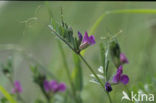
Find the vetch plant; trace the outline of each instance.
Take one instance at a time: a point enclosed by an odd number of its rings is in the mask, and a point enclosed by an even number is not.
[[[85,32],[83,36],[79,30],[77,34],[76,32],[76,38],[74,35],[73,28],[64,22],[62,17],[61,23],[56,22],[52,17],[51,19],[51,23],[49,27],[53,34],[54,34],[74,52],[74,61],[73,59],[74,64],[74,68],[71,72],[67,63],[67,58],[60,42],[58,42],[60,49],[63,61],[63,66],[67,75],[67,79],[68,79],[71,90],[67,90],[67,87],[65,83],[61,82],[60,82],[55,78],[51,78],[53,79],[49,81],[48,76],[48,74],[43,74],[43,73],[39,71],[37,66],[32,66],[31,69],[33,77],[34,83],[36,83],[41,90],[47,101],[45,102],[41,98],[35,101],[35,103],[51,103],[54,102],[54,96],[57,96],[59,93],[67,91],[68,92],[65,96],[69,96],[77,103],[83,103],[81,96],[81,92],[83,88],[83,85],[81,61],[82,60],[92,73],[90,76],[93,78],[90,81],[95,83],[101,86],[104,92],[105,92],[109,99],[110,103],[112,103],[111,96],[110,98],[111,91],[115,90],[112,86],[120,84],[125,86],[129,83],[130,79],[127,74],[123,72],[124,70],[124,64],[128,64],[129,62],[126,56],[121,50],[120,46],[115,37],[110,37],[112,38],[108,40],[108,42],[103,43],[105,44],[104,46],[102,42],[100,45],[101,63],[99,68],[98,69],[99,74],[95,72],[93,67],[89,64],[82,54],[82,51],[84,51],[89,47],[95,45],[98,38],[95,39],[94,35],[90,35],[90,34],[94,34],[95,30],[104,17],[109,14],[131,13],[156,13],[156,10],[148,9],[150,10],[145,9],[141,10],[132,10],[129,9],[125,10],[120,10],[108,11],[99,17],[91,29],[90,32]],[[14,73],[12,60],[10,59],[7,63],[2,65],[2,71],[4,75],[8,78],[12,86],[12,90],[10,94],[16,97],[18,101],[24,102],[22,98],[21,99],[21,95],[23,92],[23,88],[21,82],[23,81],[14,80],[13,75]],[[5,97],[10,97],[6,91],[0,86],[0,91],[3,91],[3,94],[8,95]],[[110,74],[109,71],[114,69],[115,75]],[[6,98],[1,98],[4,100],[0,100],[4,103],[6,103]],[[112,62],[114,65],[112,68],[110,65]],[[10,100],[14,101],[12,98]],[[17,102],[13,102],[11,103],[15,103]]]
[[[54,97],[56,93],[61,92],[65,92],[66,88],[66,84],[61,82],[62,83],[58,83],[58,82],[57,80],[53,80],[49,81],[47,80],[47,76],[39,71],[37,66],[31,66],[30,68],[33,74],[33,79],[35,83],[39,86],[42,92],[46,98],[47,102],[50,103],[54,101],[54,100],[53,96]]]
[[[62,19],[62,23],[60,24],[56,23],[54,19],[52,17],[51,24],[52,25],[49,25],[50,30],[51,28],[52,33],[53,33],[67,45],[73,52],[77,54],[88,67],[89,69],[93,74],[104,90],[108,96],[111,103],[111,99],[108,93],[105,89],[105,85],[104,84],[101,80],[97,75],[93,69],[83,57],[80,52],[81,52],[81,50],[85,49],[90,45],[91,45],[95,44],[95,40],[94,36],[90,36],[90,38],[86,32],[84,36],[82,39],[82,35],[79,31],[78,34],[78,38],[80,39],[75,38],[73,35],[73,31],[71,27],[70,28],[67,24],[66,25]]]
[[[23,90],[21,84],[17,79],[14,83],[14,88],[12,89],[12,93],[15,94],[23,93],[22,92]]]
[[[56,21],[52,18],[51,22],[51,26],[50,24],[49,27],[54,34],[61,40],[76,54],[80,57],[83,62],[87,65],[89,69],[92,73],[91,75],[93,78],[93,80],[90,80],[98,84],[100,84],[108,96],[111,103],[112,101],[110,97],[109,92],[111,92],[113,90],[111,84],[113,82],[117,84],[119,81],[123,83],[123,84],[127,84],[129,81],[128,75],[122,74],[122,66],[119,66],[126,63],[128,63],[128,61],[126,57],[123,53],[120,53],[120,49],[119,45],[114,39],[108,42],[106,50],[101,46],[101,55],[103,59],[102,58],[103,65],[98,69],[102,74],[103,75],[96,74],[94,70],[93,69],[83,57],[81,54],[81,51],[87,48],[88,46],[93,45],[97,42],[95,42],[95,37],[92,35],[90,36],[89,37],[87,32],[85,32],[84,37],[78,30],[78,40],[77,38],[73,36],[73,32],[72,28],[68,26],[68,25],[64,23],[63,18],[61,24],[54,22]],[[110,80],[110,78],[108,78],[108,74],[109,63],[110,61],[108,57],[109,53],[111,55],[113,63],[116,67],[117,69],[117,73],[114,77],[112,82]]]
[[[8,59],[6,64],[3,64],[1,65],[3,74],[7,77],[13,87],[11,93],[16,96],[18,100],[24,103],[25,103],[24,99],[22,98],[20,94],[22,93],[23,89],[21,84],[20,81],[16,80],[14,82],[13,76],[14,74],[13,69],[14,67],[13,62],[13,58],[11,55]]]

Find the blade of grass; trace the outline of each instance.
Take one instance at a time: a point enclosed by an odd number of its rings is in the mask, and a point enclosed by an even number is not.
[[[80,103],[79,102],[76,97],[76,92],[72,79],[70,74],[71,74],[69,69],[66,57],[65,53],[62,46],[61,42],[58,40],[58,44],[62,57],[64,65],[64,67],[66,71],[67,77],[69,81],[72,91],[74,99],[75,99],[76,103]]]
[[[83,88],[83,79],[82,70],[80,58],[74,53],[73,54],[74,63],[75,67],[72,72],[72,77],[74,84],[75,90],[76,88],[77,97],[79,101],[79,103],[82,103],[81,92]]]
[[[10,103],[17,103],[7,91],[1,86],[0,85],[0,90],[3,95],[7,98]]]
[[[112,14],[120,14],[131,13],[136,14],[134,13],[143,14],[156,14],[156,9],[125,9],[123,10],[117,10],[107,11],[105,12],[97,19],[93,25],[90,30],[89,35],[95,33],[95,31],[101,22],[104,18],[106,16]]]

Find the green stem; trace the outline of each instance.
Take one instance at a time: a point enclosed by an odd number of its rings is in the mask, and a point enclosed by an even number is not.
[[[93,74],[99,82],[104,89],[104,85],[100,79],[96,74],[95,72],[87,62],[80,53],[79,55],[80,57],[83,61],[88,67],[89,69]]]
[[[67,76],[68,79],[73,93],[73,96],[76,102],[79,103],[76,97],[76,92],[73,82],[72,81],[72,77],[71,79],[70,73],[66,59],[66,56],[63,49],[61,44],[59,40],[58,43],[61,53],[63,60],[63,61],[65,68]]]
[[[111,97],[110,97],[109,93],[105,90],[105,86],[104,85],[100,79],[96,74],[95,72],[87,62],[80,53],[79,55],[80,57],[87,66],[89,69],[93,74],[99,82],[102,87],[104,91],[104,93],[105,91],[109,99],[110,103],[112,103]]]
[[[45,97],[47,101],[47,103],[50,103],[50,97],[45,91],[43,87],[44,86],[39,85],[41,90]]]
[[[96,29],[104,18],[106,16],[112,14],[118,14],[131,13],[147,14],[156,14],[156,9],[126,9],[122,10],[117,10],[107,11],[102,14],[95,22],[91,28],[89,34],[93,34],[94,33]]]
[[[107,91],[107,95],[109,99],[110,103],[112,103],[112,100],[110,95]]]
[[[156,14],[156,9],[122,9],[124,10],[120,9],[122,10],[117,10],[107,11],[102,14],[95,22],[93,25],[92,27],[91,25],[91,28],[89,32],[89,36],[90,35],[95,33],[95,31],[103,19],[107,16],[111,14],[123,14],[128,13],[132,14],[133,12],[133,14],[137,13],[142,14]],[[86,50],[85,50],[81,53],[84,55]]]

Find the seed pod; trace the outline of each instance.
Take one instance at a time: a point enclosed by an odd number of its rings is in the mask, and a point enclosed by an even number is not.
[[[116,42],[118,41],[113,40],[112,42],[111,40],[110,47],[110,52],[112,60],[114,64],[117,68],[120,66],[120,47],[118,43]]]

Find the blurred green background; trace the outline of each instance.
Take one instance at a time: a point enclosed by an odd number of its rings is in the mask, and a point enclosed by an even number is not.
[[[42,97],[40,90],[32,81],[32,75],[29,69],[29,65],[34,63],[28,59],[17,51],[17,49],[24,49],[26,54],[30,55],[36,60],[44,66],[60,80],[65,82],[68,84],[67,78],[64,72],[62,60],[57,43],[56,38],[49,30],[48,25],[50,22],[49,14],[45,2],[37,1],[39,2],[31,1],[33,2],[17,1],[12,2],[10,1],[0,1],[0,63],[5,63],[5,62],[9,55],[14,57],[15,73],[14,77],[22,82],[24,88],[24,92],[22,95],[27,103],[32,103],[38,97]],[[96,39],[97,44],[87,49],[85,57],[95,70],[101,65],[99,50],[99,43],[104,41],[99,38],[107,36],[109,32],[113,35],[122,30],[123,32],[118,36],[118,40],[120,44],[122,52],[124,52],[129,60],[129,64],[124,66],[124,73],[129,74],[130,80],[128,87],[131,88],[137,86],[139,82],[146,84],[148,78],[156,77],[156,39],[156,14],[113,14],[105,17],[97,29],[94,35]],[[49,0],[48,5],[52,12],[55,19],[59,21],[60,19],[60,8],[63,8],[64,21],[71,25],[74,30],[74,35],[77,35],[78,30],[82,32],[89,31],[91,27],[99,16],[100,16],[106,11],[122,9],[156,9],[156,2],[90,2],[79,2],[74,2],[72,1],[68,2],[56,1],[50,2]],[[107,103],[107,99],[100,87],[95,84],[89,82],[90,76],[89,78],[90,72],[86,66],[82,63],[83,67],[84,83],[84,88],[82,92],[82,97],[85,103]],[[113,88],[114,89],[111,93],[112,101],[119,101],[115,103],[120,103],[124,86],[120,85]],[[71,71],[74,67],[72,63],[73,59],[71,51],[67,46],[63,45],[67,56]],[[0,77],[0,84],[4,86],[9,92],[11,87],[6,78],[1,74]],[[115,73],[115,68],[109,68],[112,69]]]

